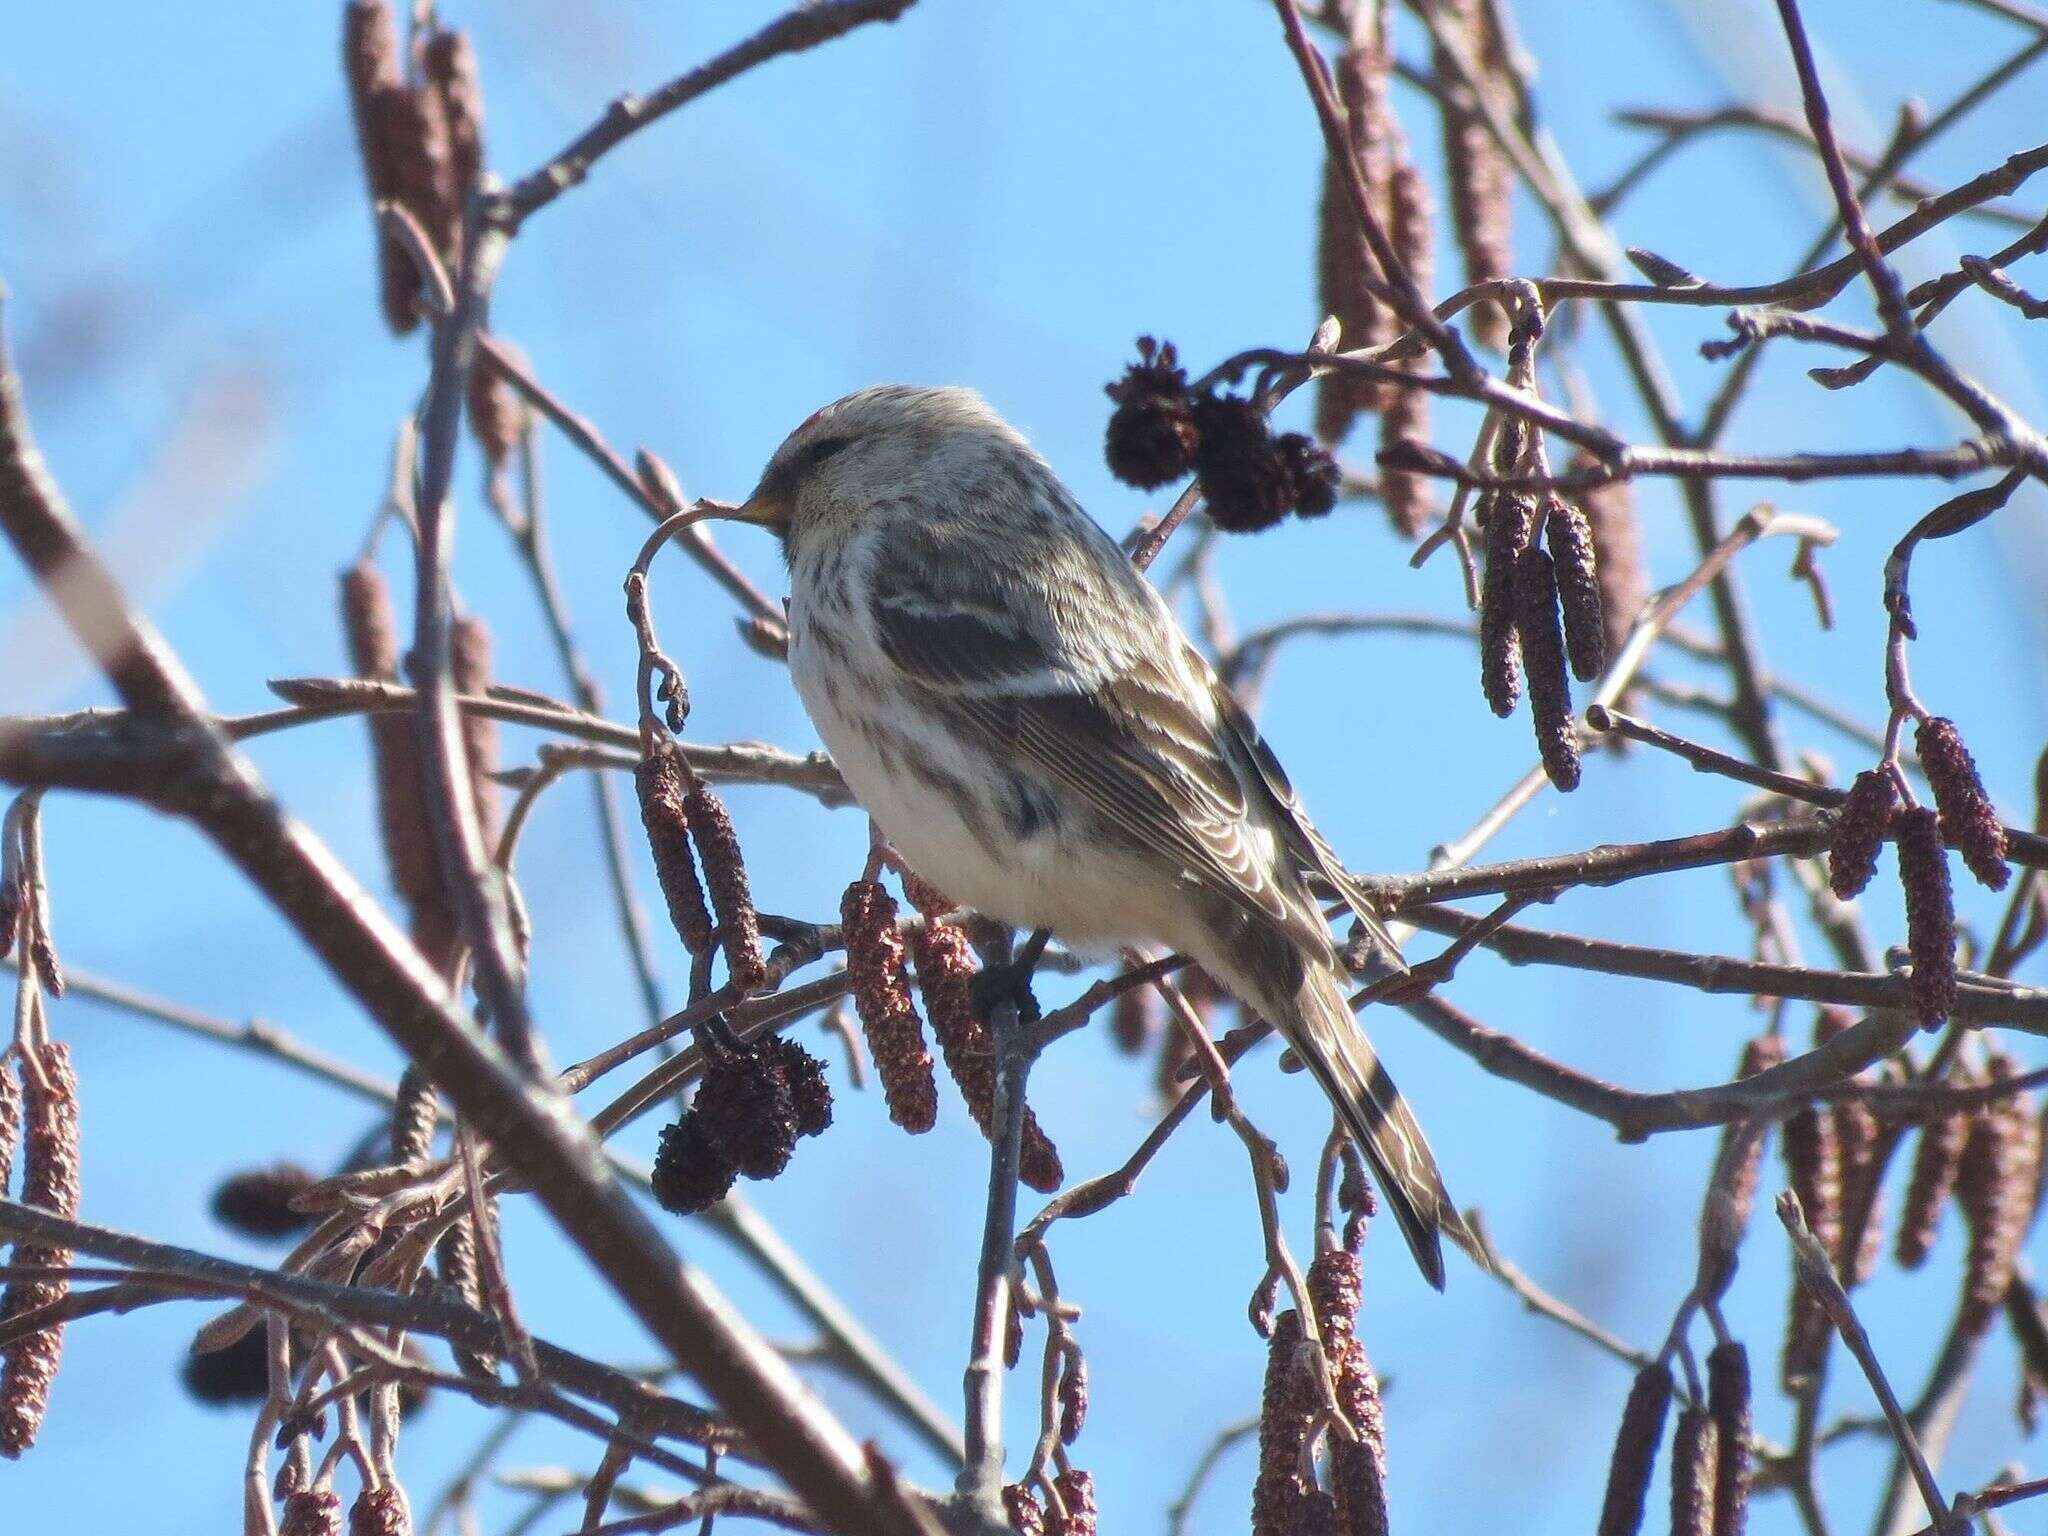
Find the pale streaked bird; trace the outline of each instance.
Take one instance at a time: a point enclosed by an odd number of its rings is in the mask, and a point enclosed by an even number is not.
[[[1021,928],[1048,928],[1079,947],[1164,944],[1186,955],[1277,1030],[1322,1087],[1359,1146],[1426,1279],[1442,1287],[1441,1233],[1463,1234],[1424,1136],[1347,1006],[1347,981],[1308,879],[1317,875],[1341,895],[1391,966],[1400,959],[1367,899],[1308,821],[1271,750],[1179,628],[1166,605],[1025,439],[970,390],[893,387],[864,389],[816,412],[778,448],[738,517],[777,532],[791,571],[789,668],[804,705],[853,792],[906,862],[954,901]]]

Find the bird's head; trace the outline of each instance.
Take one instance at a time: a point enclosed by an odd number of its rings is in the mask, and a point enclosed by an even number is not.
[[[1037,463],[1027,442],[970,389],[879,386],[853,393],[815,412],[776,449],[751,496],[729,516],[776,531],[787,549],[814,536],[846,535],[877,508],[933,501],[946,504],[1003,472],[1020,458]]]

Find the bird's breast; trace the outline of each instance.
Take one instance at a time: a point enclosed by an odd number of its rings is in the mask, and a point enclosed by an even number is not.
[[[1162,936],[1132,900],[1132,872],[1104,845],[1080,805],[1044,780],[955,728],[935,702],[904,685],[852,615],[828,598],[823,604],[792,601],[789,661],[793,681],[822,741],[860,804],[910,866],[954,901],[1021,928],[1050,927],[1075,943],[1112,945]]]

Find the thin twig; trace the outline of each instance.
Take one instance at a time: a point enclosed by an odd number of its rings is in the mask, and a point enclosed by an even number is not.
[[[1914,1429],[1893,1392],[1860,1319],[1834,1271],[1833,1260],[1810,1230],[1796,1195],[1788,1190],[1778,1196],[1776,1210],[1792,1241],[1799,1281],[1825,1310],[1845,1344],[1862,1369],[1883,1410],[1902,1455],[1906,1460],[1940,1536],[1960,1536],[1969,1529],[1967,1519],[1951,1511],[1925,1458]]]

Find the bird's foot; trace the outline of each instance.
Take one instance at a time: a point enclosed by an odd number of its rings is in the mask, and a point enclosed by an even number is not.
[[[1007,963],[985,968],[976,974],[971,984],[971,1004],[976,1017],[986,1024],[997,1009],[1007,1003],[1014,1004],[1019,1022],[1035,1023],[1042,1015],[1031,985],[1035,964],[1014,960]]]
[[[971,985],[971,1004],[977,1017],[987,1023],[997,1008],[1006,1003],[1014,1004],[1019,1022],[1036,1023],[1042,1013],[1031,986],[1036,967],[1050,937],[1046,930],[1039,930],[1031,936],[1013,958],[1006,962],[986,965],[975,977]]]

